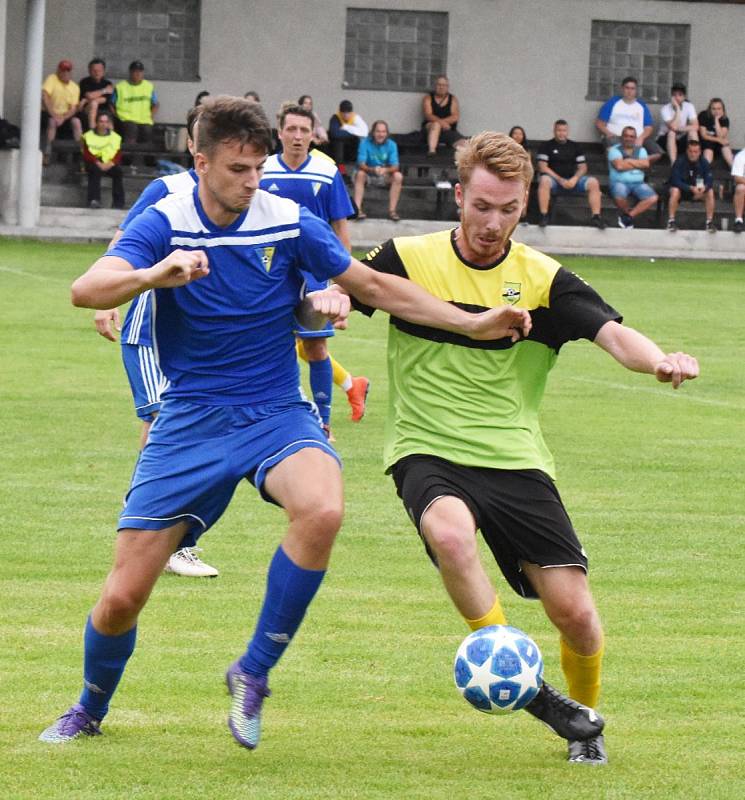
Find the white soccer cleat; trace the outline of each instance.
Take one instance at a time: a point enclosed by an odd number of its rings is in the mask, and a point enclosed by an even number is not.
[[[186,547],[180,549],[171,555],[164,571],[170,573],[185,577],[216,577],[220,574],[218,570],[202,561],[196,554],[196,552],[201,552],[201,548],[195,547]]]

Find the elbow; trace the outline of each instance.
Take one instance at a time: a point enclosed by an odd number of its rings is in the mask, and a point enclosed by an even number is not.
[[[74,307],[87,308],[92,308],[89,296],[81,279],[79,278],[71,285],[71,302]]]

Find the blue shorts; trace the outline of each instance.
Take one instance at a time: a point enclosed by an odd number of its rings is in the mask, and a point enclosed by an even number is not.
[[[227,507],[238,484],[245,477],[259,490],[265,500],[275,502],[262,489],[268,470],[299,450],[309,447],[322,449],[340,463],[340,459],[329,443],[309,405],[299,399],[256,406],[205,406],[174,399],[164,401],[136,467],[117,528],[161,530],[182,521],[189,521],[189,528],[180,547],[190,546],[219,519]]]
[[[294,332],[297,338],[304,339],[329,338],[335,335],[335,330],[332,323],[328,322],[323,328],[316,330],[312,330],[304,327],[298,324]],[[327,289],[329,284],[328,281],[319,281],[308,272],[302,271],[303,277],[305,279],[302,292],[303,296],[308,293],[315,291],[321,291]]]
[[[625,199],[631,195],[640,201],[650,198],[656,195],[655,190],[648,184],[644,182],[632,184],[617,182],[611,185],[611,195],[614,199],[619,198]]]
[[[161,406],[161,396],[170,383],[161,371],[152,348],[147,346],[126,344],[122,344],[121,349],[124,366],[130,384],[137,416],[144,421],[151,422],[159,411]]]
[[[587,189],[587,183],[590,176],[585,175],[580,178],[574,188],[570,189],[567,189],[561,186],[553,176],[547,175],[551,182],[551,195],[570,195],[585,194]]]

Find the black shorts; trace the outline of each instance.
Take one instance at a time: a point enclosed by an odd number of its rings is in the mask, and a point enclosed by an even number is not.
[[[403,458],[392,467],[391,473],[400,498],[421,536],[420,518],[438,497],[453,496],[462,500],[470,510],[501,571],[515,592],[525,597],[536,598],[537,593],[521,569],[520,562],[524,561],[544,567],[577,566],[587,572],[587,558],[574,530],[554,483],[549,476],[539,470],[507,470],[462,466],[434,456],[414,455]],[[429,557],[436,563],[434,556],[427,546]]]
[[[713,160],[717,158],[722,158],[722,147],[721,143],[717,142],[709,141],[702,139],[700,140],[702,151],[711,150],[713,154]]]

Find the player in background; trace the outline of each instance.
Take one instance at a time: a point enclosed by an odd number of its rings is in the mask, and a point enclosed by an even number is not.
[[[161,370],[152,342],[152,292],[146,291],[138,296],[130,305],[122,327],[118,308],[96,311],[94,322],[98,334],[111,341],[116,342],[116,332],[121,331],[121,354],[135,404],[135,412],[142,422],[139,447],[140,452],[146,444],[150,428],[160,409],[162,393],[168,388],[168,381]],[[109,245],[110,250],[121,237],[128,226],[144,211],[169,194],[192,190],[198,181],[196,173],[193,168],[185,172],[155,179],[145,189],[129,211]],[[206,563],[197,555],[199,547],[183,547],[172,554],[165,568],[166,572],[186,577],[217,577],[219,573],[216,568]],[[187,140],[190,153],[194,154],[194,128],[199,112],[199,106],[194,106],[187,115]]]
[[[270,156],[266,162],[261,188],[273,194],[291,199],[305,207],[329,223],[346,249],[351,251],[347,217],[355,213],[335,161],[317,151],[309,152],[313,134],[314,117],[312,112],[298,105],[285,105],[280,112],[278,135],[283,147],[282,153]],[[366,377],[354,377],[329,355],[327,339],[335,333],[329,325],[324,331],[310,331],[299,328],[297,332],[297,348],[299,356],[309,364],[311,393],[318,408],[325,431],[330,435],[332,387],[335,382],[345,391],[352,410],[352,421],[360,421],[364,414],[369,381]],[[308,291],[322,288],[311,275],[307,275]]]
[[[384,462],[454,605],[471,629],[507,623],[497,593],[479,558],[475,531],[479,528],[508,583],[521,596],[540,599],[550,620],[559,629],[561,661],[574,709],[547,684],[526,709],[569,740],[569,761],[588,764],[607,763],[601,720],[593,711],[600,695],[603,630],[587,581],[587,559],[554,484],[554,464],[539,427],[539,410],[547,378],[564,342],[587,337],[628,369],[652,375],[675,388],[698,375],[697,360],[681,352],[667,354],[642,334],[621,324],[622,318],[587,283],[547,256],[509,238],[519,222],[534,172],[525,149],[504,134],[484,132],[470,139],[456,154],[459,181],[454,190],[462,221],[454,230],[390,240],[365,257],[372,268],[403,277],[457,306],[474,310],[492,305],[496,297],[512,307],[529,310],[533,322],[529,336],[521,341],[480,342],[391,318],[388,353],[390,390]],[[577,727],[574,732],[563,723],[573,715]]]
[[[530,324],[528,312],[508,306],[475,314],[435,298],[411,282],[371,270],[349,254],[327,223],[292,201],[257,188],[271,142],[271,128],[261,108],[241,98],[219,96],[205,101],[200,112],[195,167],[199,180],[195,191],[169,195],[134,220],[117,244],[71,286],[75,306],[111,309],[152,288],[156,293],[155,327],[158,353],[171,383],[138,463],[119,522],[114,563],[84,630],[84,687],[78,702],[39,735],[43,742],[59,743],[97,734],[135,645],[138,618],[172,552],[185,544],[192,544],[219,519],[238,485],[248,478],[265,499],[285,509],[289,526],[269,565],[265,598],[252,639],[242,656],[230,666],[226,678],[233,698],[228,723],[235,741],[250,749],[258,746],[262,704],[269,694],[268,676],[295,634],[324,577],[333,543],[343,518],[343,490],[339,460],[300,391],[294,339],[295,315],[309,328],[322,327],[329,320],[345,326],[350,299],[335,287],[304,296],[302,269],[319,281],[332,279],[366,306],[381,308],[401,319],[474,338],[499,339],[527,334]]]

